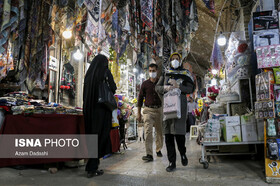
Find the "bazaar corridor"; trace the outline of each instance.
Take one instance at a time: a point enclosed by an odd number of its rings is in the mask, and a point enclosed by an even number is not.
[[[242,156],[240,157],[235,156],[230,157],[226,156],[212,158],[208,169],[204,169],[198,160],[201,155],[201,150],[194,140],[191,141],[187,140],[187,154],[189,161],[188,167],[182,167],[180,158],[177,157],[177,168],[175,172],[169,173],[164,170],[168,164],[166,153],[166,147],[163,148],[163,157],[159,158],[154,155],[154,162],[145,163],[141,158],[145,153],[145,144],[136,142],[128,144],[128,148],[125,152],[121,147],[121,152],[101,161],[100,168],[104,170],[104,175],[90,179],[86,178],[86,174],[84,165],[78,168],[60,168],[56,174],[51,174],[43,169],[37,169],[31,168],[23,170],[18,170],[10,168],[0,168],[0,185],[41,185],[39,186],[48,185],[80,185],[78,186],[86,185],[90,186],[99,185],[105,186],[118,185],[156,185],[160,186],[171,185],[200,185],[225,185],[229,186],[244,185],[248,186],[250,185],[259,186],[266,185],[261,161],[257,161],[251,160],[251,157]]]

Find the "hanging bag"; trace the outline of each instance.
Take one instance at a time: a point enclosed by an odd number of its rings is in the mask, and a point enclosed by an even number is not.
[[[103,81],[99,84],[98,97],[98,103],[105,105],[110,111],[112,111],[117,108],[117,103],[113,94],[108,83],[108,78],[105,72],[105,76]]]

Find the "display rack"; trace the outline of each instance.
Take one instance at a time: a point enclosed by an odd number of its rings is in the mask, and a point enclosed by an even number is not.
[[[210,142],[212,143],[206,142],[204,143],[203,141],[201,144],[201,151],[202,155],[199,161],[199,163],[204,165],[203,166],[206,170],[209,166],[210,158],[210,156],[229,155],[253,155],[257,154],[257,146],[258,144],[262,144],[265,142],[261,141],[254,141],[252,142]],[[254,151],[250,152],[237,152],[219,153],[217,152],[221,146],[233,146],[236,145],[254,145]],[[208,149],[204,148],[207,147],[215,147],[217,148]],[[206,156],[206,160],[205,158]]]
[[[271,183],[280,183],[280,160],[272,160],[267,157],[267,143],[264,143],[265,159],[265,166],[266,182]],[[264,125],[264,140],[265,142],[270,138],[274,138],[272,137],[267,137],[267,128],[266,126],[267,124],[265,120]],[[277,163],[274,163],[275,162]]]
[[[242,103],[244,99],[242,96],[242,87],[243,89],[241,81],[245,81],[248,80],[249,88],[250,97],[250,101],[251,109],[253,108],[253,98],[252,91],[251,78],[241,78],[239,79],[238,79],[232,83],[231,90],[237,92],[239,96],[239,100],[237,101],[235,101],[227,102],[227,112],[228,116],[232,116],[231,111],[231,107],[230,109],[231,104],[235,104]]]
[[[129,72],[127,72],[127,94],[126,96],[131,100],[135,98],[136,98],[136,79],[135,75]],[[134,131],[133,129],[134,133],[134,136],[138,135],[137,134],[137,124],[136,119],[135,117],[133,123]]]

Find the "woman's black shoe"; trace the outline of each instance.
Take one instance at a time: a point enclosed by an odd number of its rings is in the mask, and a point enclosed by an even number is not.
[[[157,157],[163,157],[162,153],[160,152],[162,151],[158,151],[157,153]]]
[[[95,171],[88,171],[87,176],[87,178],[90,178],[102,175],[104,174],[104,171],[102,170],[97,170]]]
[[[181,156],[181,161],[183,166],[187,166],[188,164],[188,160],[185,154]]]
[[[170,163],[168,167],[166,169],[167,172],[171,172],[175,170],[176,168],[176,163],[174,162],[172,163]]]

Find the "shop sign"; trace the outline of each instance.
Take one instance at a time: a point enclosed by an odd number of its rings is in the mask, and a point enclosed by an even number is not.
[[[51,70],[57,71],[58,69],[58,60],[55,58],[51,56],[50,55],[49,68]]]

